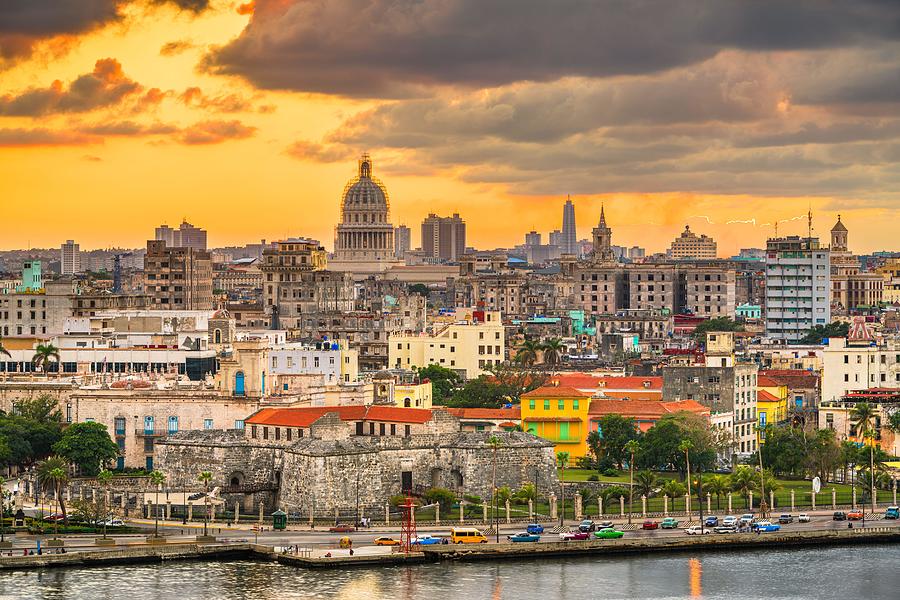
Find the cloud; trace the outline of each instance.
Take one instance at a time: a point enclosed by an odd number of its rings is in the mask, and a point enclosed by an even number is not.
[[[208,9],[210,4],[209,0],[150,0],[152,4],[161,5],[171,5],[181,10],[191,12],[197,14],[201,13]]]
[[[178,132],[179,128],[173,125],[159,123],[149,124],[143,124],[132,121],[118,121],[80,127],[79,131],[90,135],[109,136],[140,136],[173,134]]]
[[[103,138],[79,132],[67,131],[56,131],[43,128],[28,129],[18,128],[0,129],[0,147],[31,147],[54,146],[77,146],[90,144],[101,143]]]
[[[308,0],[301,2],[258,0],[250,22],[236,39],[210,53],[203,64],[214,73],[242,75],[258,87],[368,97],[405,97],[422,86],[447,85],[474,87],[493,87],[521,81],[553,81],[567,76],[604,77],[653,73],[701,62],[724,50],[770,51],[818,50],[896,38],[900,3],[877,0],[833,1],[824,9],[820,0],[795,0],[789,4],[775,0],[687,0],[680,2],[653,0],[637,3],[525,0],[464,0],[442,1],[402,0]]]
[[[158,53],[163,56],[176,56],[197,46],[189,40],[176,40],[174,41],[168,42],[161,47]]]
[[[256,131],[256,127],[246,126],[236,120],[227,121],[215,120],[209,120],[196,123],[182,130],[178,135],[176,139],[180,142],[187,145],[199,145],[218,144],[230,140],[244,139],[253,136]]]
[[[215,112],[223,112],[227,113],[236,112],[244,112],[253,110],[253,106],[251,102],[238,94],[224,94],[216,96],[209,96],[203,93],[199,87],[188,87],[178,98],[183,104],[189,107],[198,108]]]
[[[300,140],[291,144],[284,152],[290,156],[299,160],[315,162],[328,163],[347,160],[354,155],[353,149],[348,147],[333,144],[329,145],[308,141]]]
[[[115,58],[98,59],[92,73],[79,76],[67,86],[57,80],[46,88],[32,88],[17,95],[8,94],[0,98],[0,115],[13,116],[28,116],[35,117],[55,113],[70,113],[85,112],[116,104],[129,96],[138,92],[142,89],[140,85],[124,75],[121,65]]]

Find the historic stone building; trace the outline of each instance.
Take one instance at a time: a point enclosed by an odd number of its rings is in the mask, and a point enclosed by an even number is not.
[[[239,503],[243,510],[257,510],[260,503],[268,510],[278,508],[303,517],[353,514],[358,506],[361,514],[382,515],[390,497],[408,490],[418,494],[431,487],[445,487],[459,493],[490,497],[494,451],[487,441],[493,434],[502,440],[496,452],[497,485],[518,489],[525,483],[536,483],[541,490],[555,489],[558,484],[552,443],[522,432],[460,432],[459,420],[445,412],[378,407],[396,414],[367,418],[366,411],[376,407],[338,407],[323,410],[310,421],[296,409],[288,409],[280,416],[268,412],[257,419],[267,423],[253,425],[255,416],[248,418],[245,431],[197,431],[174,434],[157,443],[157,467],[166,474],[169,486],[196,486],[197,472],[206,471],[213,473],[213,484],[230,504]],[[424,422],[419,413],[430,414]]]
[[[837,312],[843,312],[860,307],[868,307],[875,306],[883,300],[884,279],[881,274],[874,272],[862,272],[859,257],[852,254],[848,246],[848,231],[838,214],[838,219],[831,231],[830,264],[831,286],[831,301],[832,309]]]

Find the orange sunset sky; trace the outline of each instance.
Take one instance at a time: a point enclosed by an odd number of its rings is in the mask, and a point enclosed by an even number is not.
[[[840,212],[856,252],[895,248],[900,190],[900,69],[900,3],[872,2],[769,2],[696,1],[635,3],[517,0],[259,0],[247,3],[224,0],[10,0],[0,16],[0,248],[53,247],[72,237],[84,248],[141,246],[161,222],[176,226],[183,218],[208,230],[211,247],[297,236],[315,237],[331,248],[343,185],[355,174],[357,156],[367,150],[390,194],[393,222],[412,227],[414,246],[425,214],[459,212],[468,224],[468,245],[484,248],[520,244],[527,230],[558,230],[567,193],[575,200],[579,237],[589,237],[603,201],[615,243],[661,251],[685,225],[718,239],[720,256],[763,244],[779,220],[779,234],[806,233],[805,213],[812,207],[815,233],[825,237]]]

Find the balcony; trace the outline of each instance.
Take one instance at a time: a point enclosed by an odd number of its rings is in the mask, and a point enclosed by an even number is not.
[[[162,437],[176,433],[177,433],[177,430],[170,430],[166,427],[156,428],[146,428],[142,427],[135,429],[135,435],[138,437]]]

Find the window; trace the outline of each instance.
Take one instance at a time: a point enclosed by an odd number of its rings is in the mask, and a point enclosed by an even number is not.
[[[535,401],[534,399],[530,399],[529,402],[529,408],[530,410],[534,410],[535,408]]]
[[[380,423],[379,426],[379,434],[380,436],[384,436],[385,434],[385,427],[386,427],[385,423]]]
[[[573,399],[573,410],[579,410],[579,400],[577,399]]]
[[[125,439],[126,438],[122,437],[117,439],[116,441],[118,449],[121,454],[124,454],[125,450]]]
[[[565,408],[565,404],[564,400],[558,400],[558,410],[563,411]]]
[[[544,410],[550,410],[550,400],[548,399],[546,400],[544,400]]]
[[[269,438],[268,431],[268,427],[264,427],[262,428],[263,432],[263,440],[268,440]]]
[[[154,438],[150,437],[146,437],[144,440],[144,451],[147,453],[152,453],[154,449]]]
[[[281,435],[280,427],[275,427],[274,430],[274,440],[279,441],[281,437],[280,433]]]
[[[245,426],[244,420],[235,420],[234,423],[234,429],[237,430],[244,430]]]
[[[115,417],[114,422],[115,436],[123,436],[127,433],[125,431],[126,425],[126,419],[123,417]]]
[[[257,427],[256,425],[252,425],[251,428],[251,437],[252,439],[256,439],[257,437]]]
[[[213,419],[204,419],[204,428],[205,430],[209,430],[213,429]]]
[[[178,430],[178,416],[168,416],[168,433],[176,433]]]
[[[154,416],[145,416],[144,423],[144,430],[145,434],[153,434],[154,430]]]

